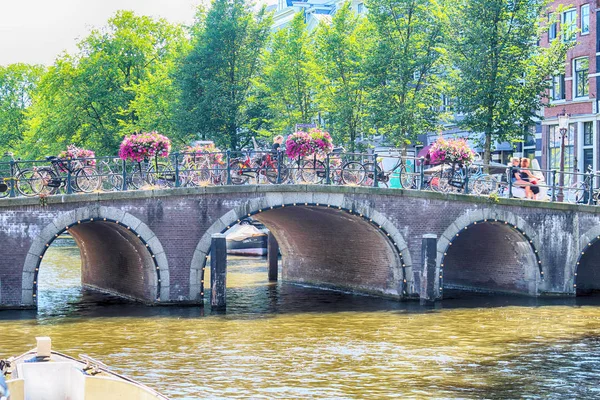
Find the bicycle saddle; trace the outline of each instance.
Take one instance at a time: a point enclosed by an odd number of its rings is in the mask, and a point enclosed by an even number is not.
[[[44,158],[48,161],[51,161],[57,159],[57,157],[55,156],[47,156]]]

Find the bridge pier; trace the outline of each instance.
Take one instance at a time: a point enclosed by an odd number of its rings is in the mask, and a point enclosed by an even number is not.
[[[268,237],[268,247],[267,251],[268,255],[268,280],[271,282],[276,282],[278,279],[278,265],[279,249],[279,245],[275,237],[272,232],[269,232]]]
[[[429,304],[434,302],[438,297],[436,287],[437,278],[436,269],[437,245],[437,236],[434,234],[426,234],[422,236],[422,250],[421,254],[422,266],[423,266],[421,279],[420,302],[422,304]],[[442,273],[440,269],[440,274]]]
[[[226,234],[213,234],[211,238],[211,307],[214,309],[224,309],[226,306],[226,286],[227,264]]]

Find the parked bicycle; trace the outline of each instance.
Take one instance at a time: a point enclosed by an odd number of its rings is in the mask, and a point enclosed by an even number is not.
[[[329,156],[318,156],[316,153],[307,159],[302,159],[297,161],[299,175],[302,182],[313,184],[319,184],[327,181],[327,172],[329,169],[329,182],[333,184],[360,185],[364,180],[366,176],[366,172],[362,163],[356,159],[361,155],[345,153],[343,147],[333,149]]]
[[[385,157],[378,157],[376,167],[371,160],[363,163],[364,168],[366,172],[366,177],[362,184],[365,186],[373,186],[373,180],[374,174],[377,176],[378,186],[383,187],[388,187],[391,179],[391,177],[398,176],[402,188],[409,189],[416,188],[416,176],[414,171],[410,171],[410,167],[401,154],[401,149],[391,149],[389,158],[396,158],[396,163],[391,169],[385,170],[383,161]]]
[[[573,183],[564,189],[564,199],[566,202],[578,204],[597,204],[600,193],[600,188],[593,189],[591,201],[590,200],[590,193],[592,182],[592,180],[595,176],[594,172],[592,167],[588,165],[587,170],[584,176],[584,179]]]
[[[498,187],[498,180],[493,176],[483,172],[483,165],[473,165],[466,167],[456,163],[452,164],[444,164],[439,166],[439,170],[432,175],[437,179],[437,185],[432,186],[432,190],[447,193],[461,193],[465,192],[465,186],[467,182],[467,168],[469,168],[468,191],[470,193],[480,195],[488,195],[497,191]]]
[[[90,160],[77,160],[67,161],[55,156],[47,156],[46,160],[50,162],[51,166],[33,167],[34,172],[33,176],[37,175],[36,179],[40,179],[40,183],[35,183],[36,190],[39,186],[39,191],[35,194],[44,194],[51,195],[56,193],[62,188],[68,191],[69,179],[70,174],[70,183],[72,191],[79,192],[90,193],[100,188],[101,180]],[[67,172],[67,177],[62,174]],[[31,182],[32,188],[35,185]]]
[[[250,178],[255,178],[258,182],[262,176],[266,177],[267,181],[272,184],[277,184],[279,175],[279,182],[283,183],[289,179],[289,170],[283,162],[279,165],[278,157],[270,153],[262,153],[258,152],[254,157],[250,157],[250,151],[244,155],[245,156],[233,158],[229,164],[231,180],[232,184],[237,185],[247,184]]]

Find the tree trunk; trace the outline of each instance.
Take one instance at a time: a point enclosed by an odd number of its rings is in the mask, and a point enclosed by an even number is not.
[[[489,174],[489,166],[491,158],[491,132],[487,132],[485,133],[484,154],[483,162],[484,166],[484,173]]]

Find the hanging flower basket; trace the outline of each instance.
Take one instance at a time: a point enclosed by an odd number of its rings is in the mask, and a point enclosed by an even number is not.
[[[333,141],[329,133],[321,130],[317,128],[309,129],[309,133],[311,140],[311,144],[313,148],[314,153],[321,155],[325,155],[329,153],[333,150]]]
[[[203,145],[187,146],[184,150],[184,163],[196,163],[201,161],[204,159],[208,159],[212,165],[225,165],[225,161],[222,152],[213,144],[207,144]]]
[[[297,131],[288,137],[286,141],[286,152],[287,156],[294,159],[297,158],[302,158],[313,154],[314,151],[311,143],[311,139],[309,134],[301,131]]]
[[[325,155],[331,152],[333,148],[333,142],[331,137],[328,132],[321,130],[317,128],[309,129],[309,132],[298,131],[288,137],[286,141],[286,153],[289,158],[300,158],[315,155]]]
[[[466,139],[445,139],[441,137],[430,147],[429,152],[431,162],[437,164],[442,163],[466,165],[471,164],[475,157],[475,153],[468,145]]]
[[[60,152],[57,157],[62,160],[66,163],[67,159],[75,160],[78,166],[95,166],[96,164],[95,155],[94,151],[78,147],[73,144],[67,146],[67,150]],[[66,164],[59,164],[59,168],[62,172],[66,172]]]
[[[138,162],[155,157],[168,157],[171,147],[171,142],[167,137],[154,131],[154,132],[134,134],[125,137],[120,146],[119,157],[124,160],[129,160]]]

